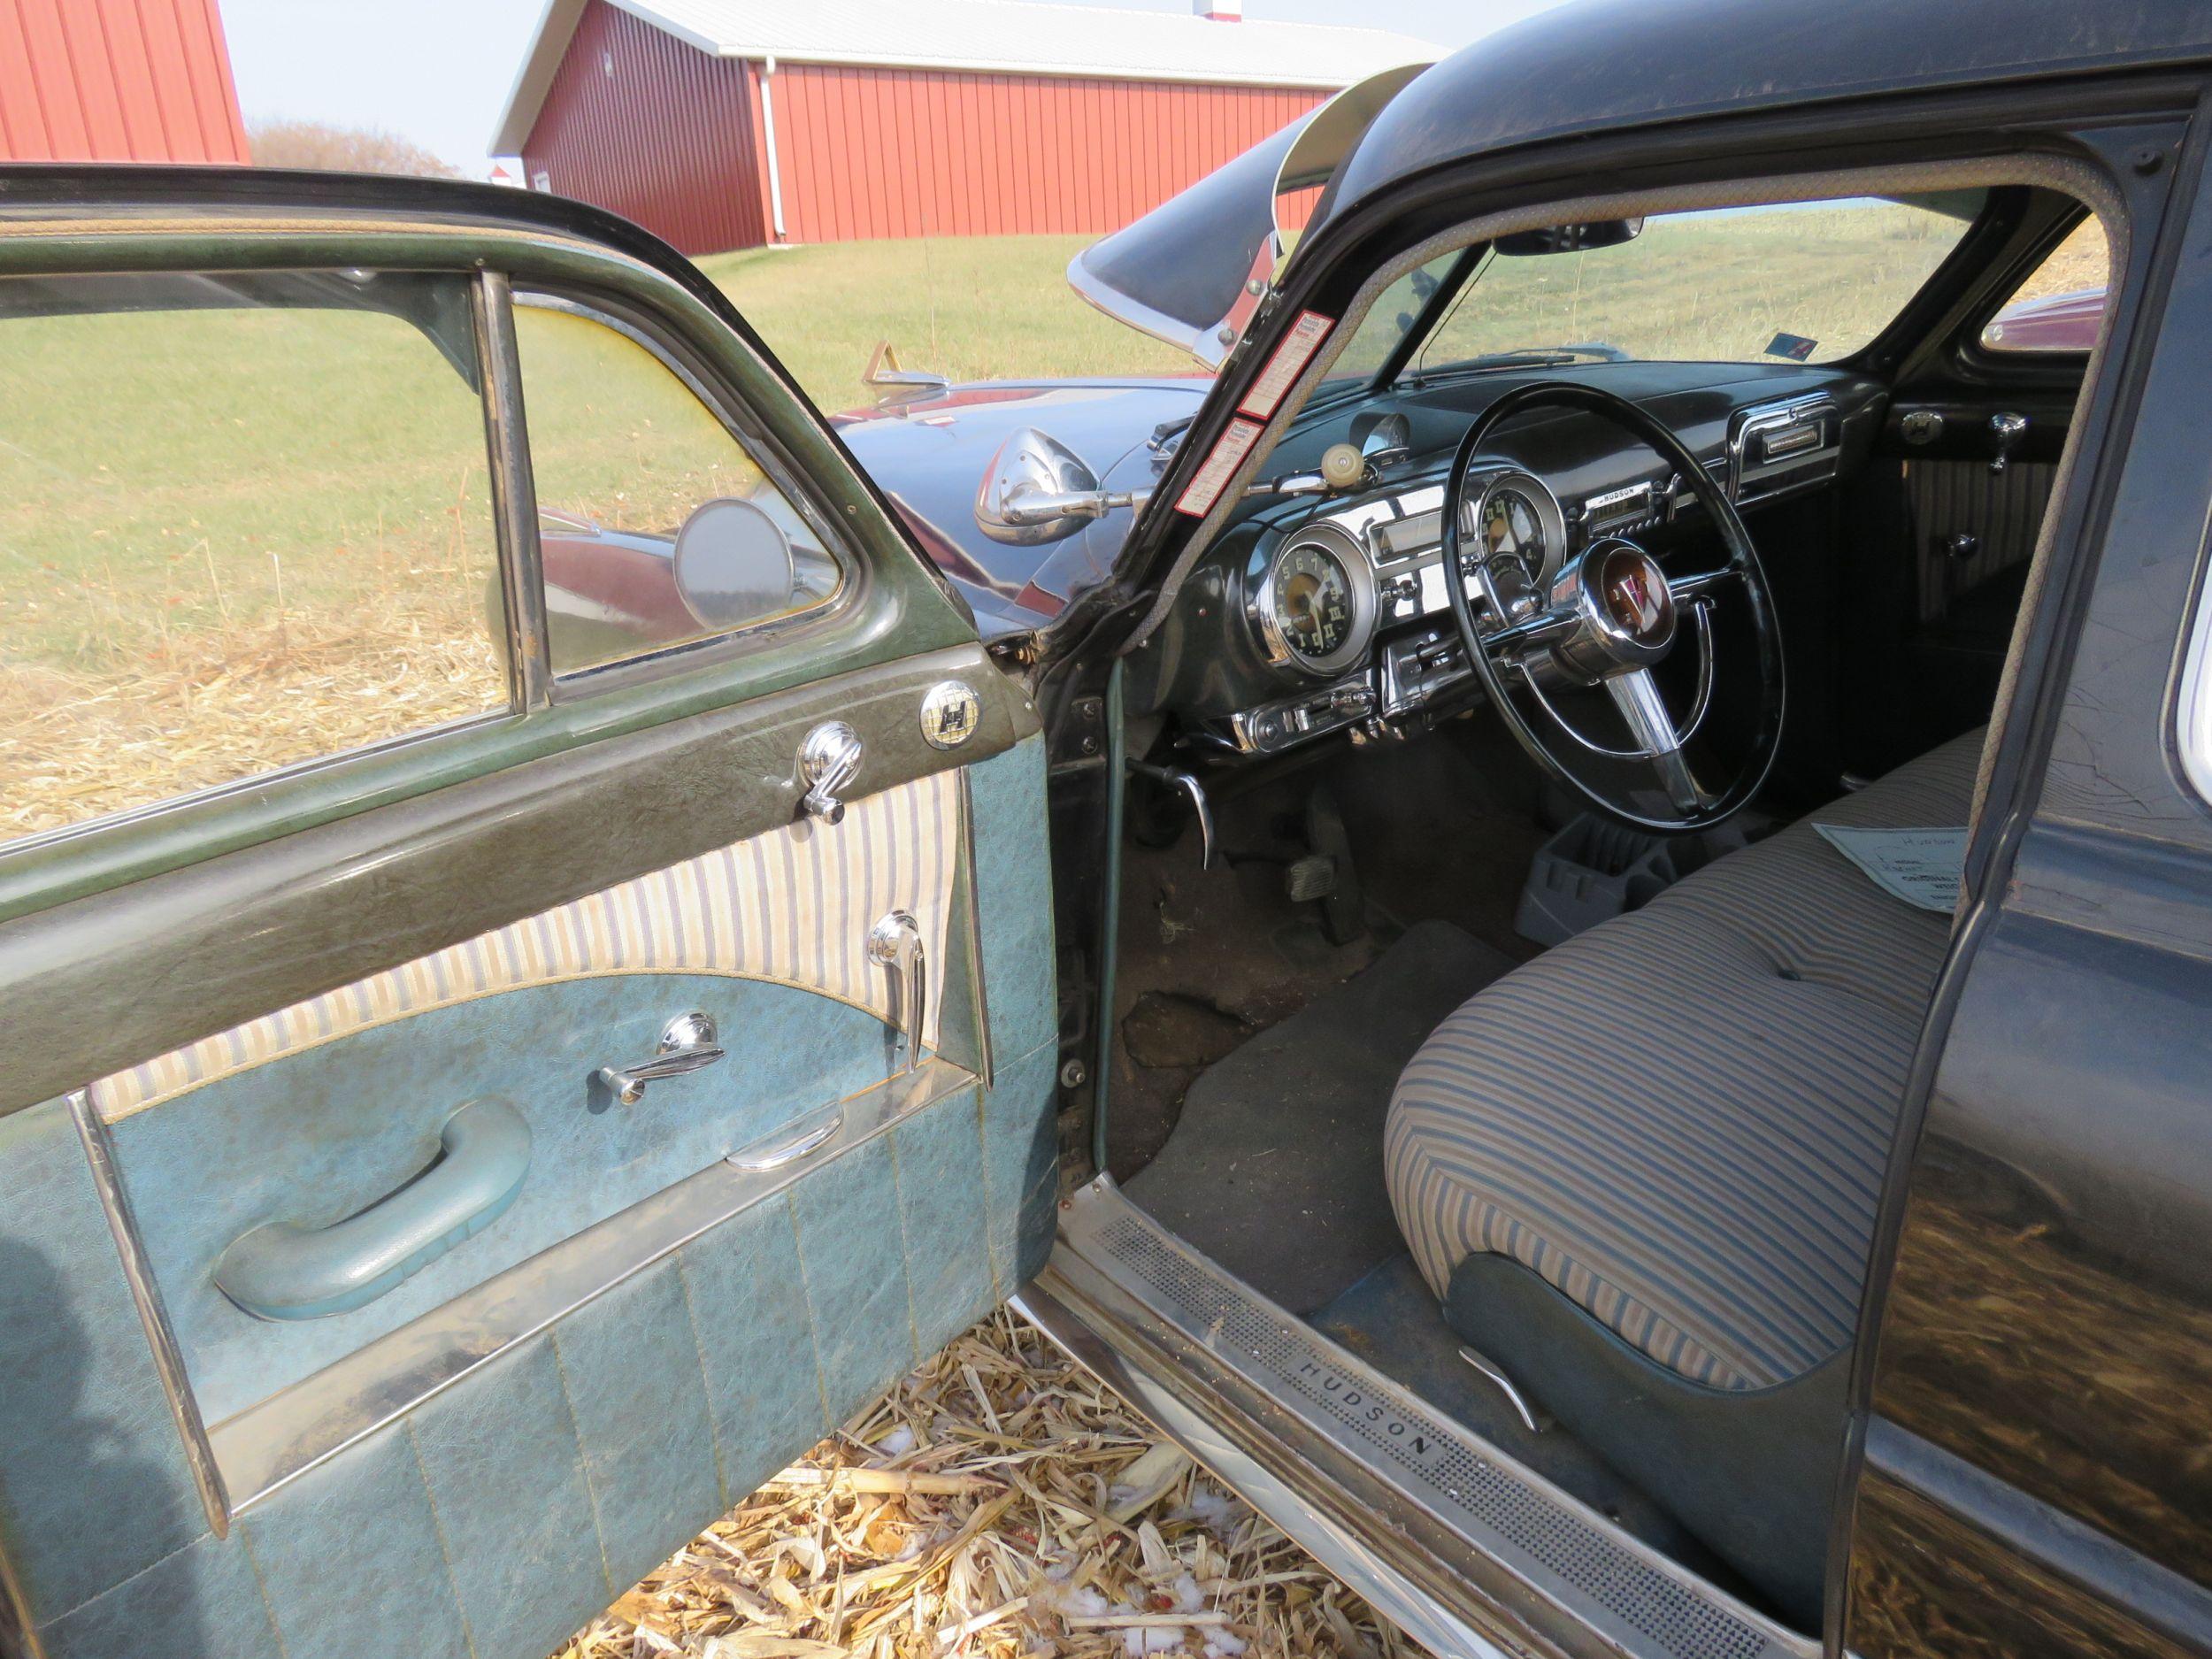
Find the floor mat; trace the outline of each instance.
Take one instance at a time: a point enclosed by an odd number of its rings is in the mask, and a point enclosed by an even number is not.
[[[1235,1048],[1191,1084],[1177,1127],[1156,1158],[1124,1184],[1129,1197],[1200,1250],[1284,1307],[1301,1315],[1317,1310],[1402,1248],[1382,1177],[1384,1118],[1398,1074],[1436,1025],[1479,989],[1517,964],[1444,921],[1425,921],[1411,927],[1364,971]]]

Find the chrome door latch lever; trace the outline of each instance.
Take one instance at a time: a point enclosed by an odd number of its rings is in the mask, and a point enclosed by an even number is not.
[[[649,1082],[695,1071],[725,1058],[715,1021],[708,1014],[696,1011],[672,1018],[663,1029],[654,1056],[626,1067],[605,1066],[596,1074],[618,1101],[627,1106],[640,1102]]]
[[[840,796],[856,777],[864,756],[864,744],[856,730],[844,721],[828,721],[816,726],[808,733],[799,752],[796,781],[804,790],[799,807],[810,818],[834,826],[841,821],[845,806]]]
[[[920,1066],[926,1011],[926,976],[924,948],[917,918],[902,909],[887,912],[869,930],[865,946],[870,960],[893,969],[898,976],[898,988],[903,1005],[902,1017],[894,1023],[903,1026],[907,1048],[904,1071],[912,1072]]]

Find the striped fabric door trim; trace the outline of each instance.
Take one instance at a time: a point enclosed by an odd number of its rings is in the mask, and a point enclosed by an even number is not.
[[[326,1042],[446,1005],[565,979],[625,974],[707,973],[764,979],[818,992],[895,1021],[897,990],[890,971],[866,957],[867,928],[891,909],[908,909],[920,925],[929,980],[927,1041],[935,1042],[962,825],[959,772],[949,770],[850,803],[839,826],[803,821],[595,893],[248,1022],[92,1083],[89,1094],[102,1118],[111,1123],[216,1080]]]

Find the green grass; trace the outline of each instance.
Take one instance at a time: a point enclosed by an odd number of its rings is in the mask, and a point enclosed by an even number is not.
[[[907,368],[933,370],[956,380],[1196,373],[1194,359],[1105,316],[1077,296],[1064,279],[1067,263],[1091,237],[1029,236],[828,244],[712,256],[699,261],[823,411],[830,412],[871,404],[874,396],[859,379],[877,342],[888,340]]]

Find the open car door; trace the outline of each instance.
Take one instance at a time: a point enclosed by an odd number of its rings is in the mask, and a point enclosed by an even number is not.
[[[478,187],[194,171],[20,170],[0,182],[0,1651],[76,1655],[541,1655],[726,1509],[1026,1280],[1051,1242],[1056,1053],[1042,749],[1033,710],[977,645],[971,621],[783,373],[703,277],[638,231],[574,204]]]

